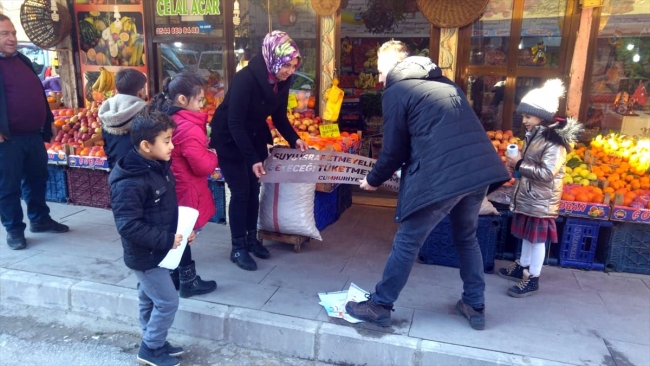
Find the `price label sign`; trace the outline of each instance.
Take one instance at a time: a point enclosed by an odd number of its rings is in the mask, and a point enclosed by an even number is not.
[[[335,123],[330,123],[332,124],[324,124],[319,126],[321,136],[326,137],[336,137],[340,136],[339,126]]]
[[[287,108],[289,110],[296,108],[298,106],[298,102],[295,94],[289,94]]]

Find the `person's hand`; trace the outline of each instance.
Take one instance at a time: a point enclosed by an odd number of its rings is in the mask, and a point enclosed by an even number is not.
[[[360,181],[360,188],[364,190],[371,191],[376,191],[378,187],[374,187],[370,185],[367,181],[365,177]]]
[[[519,154],[516,156],[506,156],[506,165],[509,167],[514,169],[514,168],[519,160],[521,160],[521,153],[517,153]]]
[[[188,245],[192,245],[195,239],[196,235],[195,231],[192,231],[192,232],[188,238]]]
[[[252,166],[253,173],[255,174],[258,179],[262,177],[261,176],[266,174],[265,169],[264,171],[263,163],[259,162],[261,163],[257,163]]]
[[[296,148],[300,149],[303,153],[304,152],[309,148],[306,142],[305,143],[302,139],[298,139],[295,144]]]
[[[209,149],[207,150],[215,154],[216,156],[217,153],[215,149]]]
[[[181,242],[182,242],[183,236],[180,234],[176,234],[174,243],[172,247],[172,249],[175,249],[180,246]]]
[[[1,133],[0,136],[0,143],[3,143],[6,139]]]

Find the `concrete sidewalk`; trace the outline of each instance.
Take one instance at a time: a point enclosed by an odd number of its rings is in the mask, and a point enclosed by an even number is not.
[[[393,210],[354,205],[339,221],[322,232],[323,242],[314,241],[303,245],[301,253],[294,253],[291,246],[279,243],[270,244],[272,259],[258,262],[259,270],[254,272],[242,271],[229,262],[229,232],[227,226],[210,224],[200,233],[193,248],[198,273],[204,278],[217,280],[219,287],[214,293],[181,300],[181,306],[174,325],[175,329],[186,334],[212,340],[228,340],[240,346],[333,363],[380,365],[514,364],[521,365],[650,365],[650,276],[604,273],[545,267],[540,280],[540,295],[517,300],[506,295],[507,288],[515,283],[487,274],[487,328],[481,332],[472,330],[466,320],[455,313],[454,306],[463,288],[457,269],[416,263],[408,283],[396,305],[391,328],[382,328],[363,323],[355,326],[338,319],[329,318],[318,303],[317,292],[345,290],[352,281],[370,292],[380,278],[397,226],[392,220]],[[96,314],[107,319],[137,324],[136,277],[123,263],[121,245],[110,211],[84,207],[50,204],[53,218],[71,226],[71,232],[60,235],[27,233],[28,249],[14,252],[6,246],[4,229],[0,234],[0,301]]]

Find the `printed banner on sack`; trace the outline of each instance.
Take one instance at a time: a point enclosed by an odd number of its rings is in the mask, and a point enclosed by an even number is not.
[[[377,160],[357,155],[328,151],[310,150],[303,152],[297,149],[281,148],[274,148],[270,155],[264,162],[266,174],[260,178],[260,182],[267,183],[330,183],[353,184],[359,185],[361,180],[371,171]],[[399,179],[396,174],[391,179],[385,182],[381,187],[395,191],[399,190]]]

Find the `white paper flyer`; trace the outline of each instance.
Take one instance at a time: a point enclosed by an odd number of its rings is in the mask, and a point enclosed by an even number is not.
[[[169,269],[176,269],[180,262],[183,253],[187,244],[187,241],[193,230],[193,228],[198,218],[199,212],[195,209],[189,207],[181,206],[180,205],[178,215],[179,216],[176,234],[181,234],[183,238],[180,245],[176,249],[171,249],[158,266]]]
[[[318,293],[320,300],[319,304],[323,306],[327,312],[328,316],[343,319],[351,323],[361,323],[362,321],[348,315],[345,310],[345,305],[350,301],[359,302],[367,300],[366,296],[367,292],[358,287],[356,284],[352,283],[348,291],[343,291],[323,293]]]

